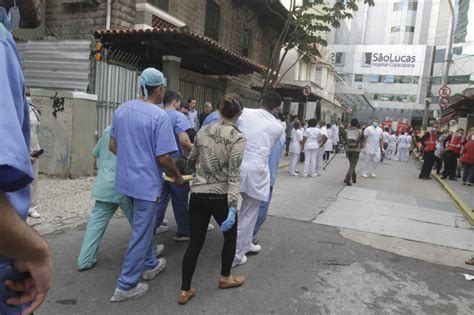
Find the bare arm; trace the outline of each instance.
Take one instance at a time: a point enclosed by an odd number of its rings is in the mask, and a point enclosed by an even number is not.
[[[178,134],[178,138],[181,146],[184,150],[187,153],[191,152],[192,148],[192,144],[187,133],[186,132],[182,132]]]
[[[11,290],[19,292],[24,292],[21,297],[7,299],[7,304],[18,305],[33,302],[31,306],[23,314],[29,314],[39,307],[44,302],[52,283],[52,262],[50,249],[46,241],[20,218],[7,199],[4,193],[0,190],[0,255],[8,256],[14,259],[14,268],[20,272],[29,272],[31,276],[21,282],[6,281],[5,285]]]
[[[157,158],[158,161],[163,168],[166,174],[168,174],[174,178],[176,184],[180,184],[184,183],[184,180],[181,175],[178,169],[177,169],[174,161],[169,154],[165,154],[158,157]]]
[[[117,154],[117,150],[115,138],[111,136],[109,142],[109,150],[115,155]]]
[[[326,135],[323,135],[322,138],[322,142],[321,140],[320,146],[322,146],[327,142],[328,138]]]

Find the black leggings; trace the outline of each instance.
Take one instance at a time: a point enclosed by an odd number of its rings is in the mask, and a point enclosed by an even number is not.
[[[198,257],[204,243],[211,216],[213,216],[219,225],[228,218],[228,208],[227,195],[219,194],[212,194],[192,193],[190,198],[189,213],[190,241],[184,256],[182,268],[182,282],[181,289],[185,291],[189,290],[191,286],[191,282],[195,269]],[[223,233],[224,235],[224,243],[221,258],[221,275],[225,277],[229,277],[236,250],[237,228],[237,215],[235,222],[231,229]]]

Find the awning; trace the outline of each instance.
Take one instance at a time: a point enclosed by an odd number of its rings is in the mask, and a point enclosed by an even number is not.
[[[280,94],[282,98],[291,98],[293,102],[306,102],[306,97],[303,93],[303,87],[297,85],[289,84],[280,84],[272,90]],[[321,99],[321,97],[313,93],[308,96],[308,102],[314,102]],[[256,91],[261,92],[263,88],[262,86],[253,86],[252,89]]]
[[[455,118],[455,116],[459,113],[455,112],[451,112],[446,114],[441,117],[440,122],[442,124],[447,123],[451,120]]]
[[[94,36],[103,43],[105,48],[115,49],[130,53],[141,58],[144,62],[143,67],[150,65],[154,65],[159,67],[162,63],[162,56],[175,56],[181,58],[181,68],[207,75],[230,75],[249,74],[255,72],[262,72],[266,70],[266,67],[231,51],[210,38],[192,32],[188,32],[175,28],[154,28],[156,29],[138,30],[133,29],[119,30],[100,30],[95,32]]]
[[[344,107],[353,108],[357,107],[375,110],[375,109],[363,90],[348,86],[340,85],[342,84],[336,84],[336,96]]]

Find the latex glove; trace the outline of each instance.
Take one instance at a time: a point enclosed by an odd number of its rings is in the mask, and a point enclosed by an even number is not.
[[[235,223],[236,213],[237,210],[235,208],[231,207],[230,206],[227,219],[222,223],[220,228],[222,232],[226,232],[226,231],[230,230]]]

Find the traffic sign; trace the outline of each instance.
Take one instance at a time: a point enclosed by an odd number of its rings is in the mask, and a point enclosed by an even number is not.
[[[442,97],[449,97],[451,94],[451,90],[448,86],[444,86],[439,89],[439,96]]]
[[[439,101],[439,105],[441,109],[441,110],[445,110],[448,106],[449,105],[449,101],[447,97],[440,97]]]
[[[304,85],[303,91],[303,95],[305,96],[309,96],[311,93],[311,86],[307,85],[305,87]]]

